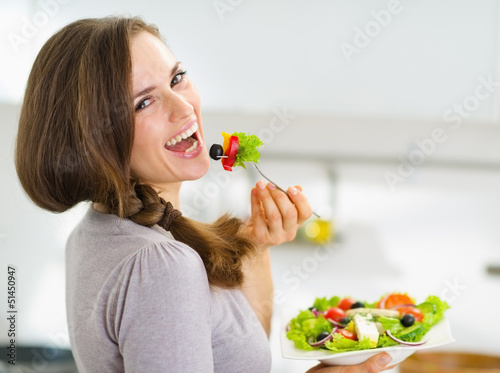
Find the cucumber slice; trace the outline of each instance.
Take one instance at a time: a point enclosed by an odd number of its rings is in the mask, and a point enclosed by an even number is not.
[[[420,336],[422,335],[425,330],[422,324],[420,323],[415,323],[415,324],[402,330],[398,333],[398,338],[403,340],[406,341],[412,341],[415,337]]]
[[[435,303],[425,302],[417,306],[418,309],[424,313],[429,313],[436,314],[437,311]]]

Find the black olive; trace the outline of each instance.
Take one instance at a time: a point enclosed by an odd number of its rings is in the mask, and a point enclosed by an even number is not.
[[[401,324],[406,327],[412,326],[413,325],[415,321],[415,317],[411,314],[405,314],[401,319]]]
[[[348,324],[351,320],[351,318],[349,317],[345,317],[341,319],[340,322],[342,324]]]
[[[309,307],[308,310],[310,311],[312,311],[316,308],[314,307]]]
[[[352,304],[351,309],[360,308],[364,308],[365,306],[363,302],[354,302],[356,303]]]
[[[316,338],[316,340],[317,342],[322,340],[326,338],[331,334],[327,332],[321,332]]]
[[[223,147],[219,144],[213,144],[210,149],[209,154],[211,158],[215,160],[219,160],[223,154]]]

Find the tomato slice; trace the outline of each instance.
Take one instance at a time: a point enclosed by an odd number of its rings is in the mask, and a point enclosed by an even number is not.
[[[415,318],[416,321],[422,322],[423,316],[423,315],[422,311],[415,307],[407,306],[409,307],[401,307],[397,309],[402,317],[403,315],[408,314],[412,314]]]
[[[224,153],[227,157],[228,158],[221,158],[221,161],[224,169],[228,171],[232,171],[232,167],[236,161],[236,156],[238,152],[239,146],[239,138],[236,136],[230,136],[228,144],[227,149]],[[223,142],[226,143],[226,140]]]
[[[338,332],[346,338],[353,340],[357,340],[357,338],[356,334],[350,331],[343,329],[339,329]]]
[[[351,309],[351,306],[357,301],[351,298],[343,298],[338,304],[337,306],[343,310],[345,311]]]
[[[340,320],[346,316],[344,310],[343,310],[340,308],[336,307],[332,307],[325,312],[324,316],[326,319],[330,319],[336,322],[340,322]]]
[[[389,295],[384,297],[378,302],[377,307],[380,308],[391,309],[396,306],[403,305],[412,305],[414,304],[412,299],[406,294],[397,293],[393,293]],[[384,300],[385,298],[385,304],[382,304]]]

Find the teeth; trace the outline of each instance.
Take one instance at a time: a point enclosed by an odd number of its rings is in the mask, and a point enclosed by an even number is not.
[[[194,123],[192,127],[170,139],[167,143],[167,147],[175,144],[183,139],[185,139],[189,138],[192,134],[196,132],[199,128],[197,123]]]
[[[196,149],[198,145],[198,141],[195,140],[193,144],[190,148],[186,149],[185,152],[186,153],[190,152]]]
[[[166,144],[167,146],[171,146],[176,144],[176,143],[181,141],[182,139],[186,139],[194,141],[195,140],[190,138],[190,136],[198,130],[198,124],[195,122],[192,127],[170,139]],[[197,147],[193,145],[193,146],[186,150],[186,152],[189,151],[193,150]]]

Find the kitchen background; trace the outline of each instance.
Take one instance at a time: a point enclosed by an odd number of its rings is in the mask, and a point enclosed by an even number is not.
[[[441,349],[500,355],[500,276],[494,274],[500,263],[500,128],[499,124],[500,8],[498,0],[347,1],[263,0],[106,1],[86,0],[22,0],[0,4],[0,142],[1,202],[0,227],[1,289],[6,289],[7,265],[16,266],[18,279],[18,344],[69,348],[66,329],[64,283],[64,247],[67,236],[87,207],[83,205],[58,216],[39,210],[26,198],[17,180],[13,164],[13,147],[23,90],[33,59],[46,39],[65,24],[80,18],[113,15],[138,15],[159,26],[175,56],[184,63],[202,98],[207,145],[221,142],[220,131],[242,131],[257,134],[265,143],[259,168],[280,186],[301,184],[315,211],[331,225],[332,242],[320,243],[313,237],[321,230],[312,218],[295,242],[271,249],[276,294],[272,336],[273,372],[304,372],[316,363],[283,359],[280,352],[281,312],[310,306],[316,296],[348,295],[372,301],[388,291],[405,291],[420,300],[432,293],[446,298],[452,307],[447,316],[456,342]],[[239,169],[229,174],[215,161],[206,178],[185,184],[182,193],[184,214],[208,222],[227,209],[243,217],[249,214],[249,192],[259,177],[253,169]],[[6,290],[0,291],[0,345],[7,343]]]

